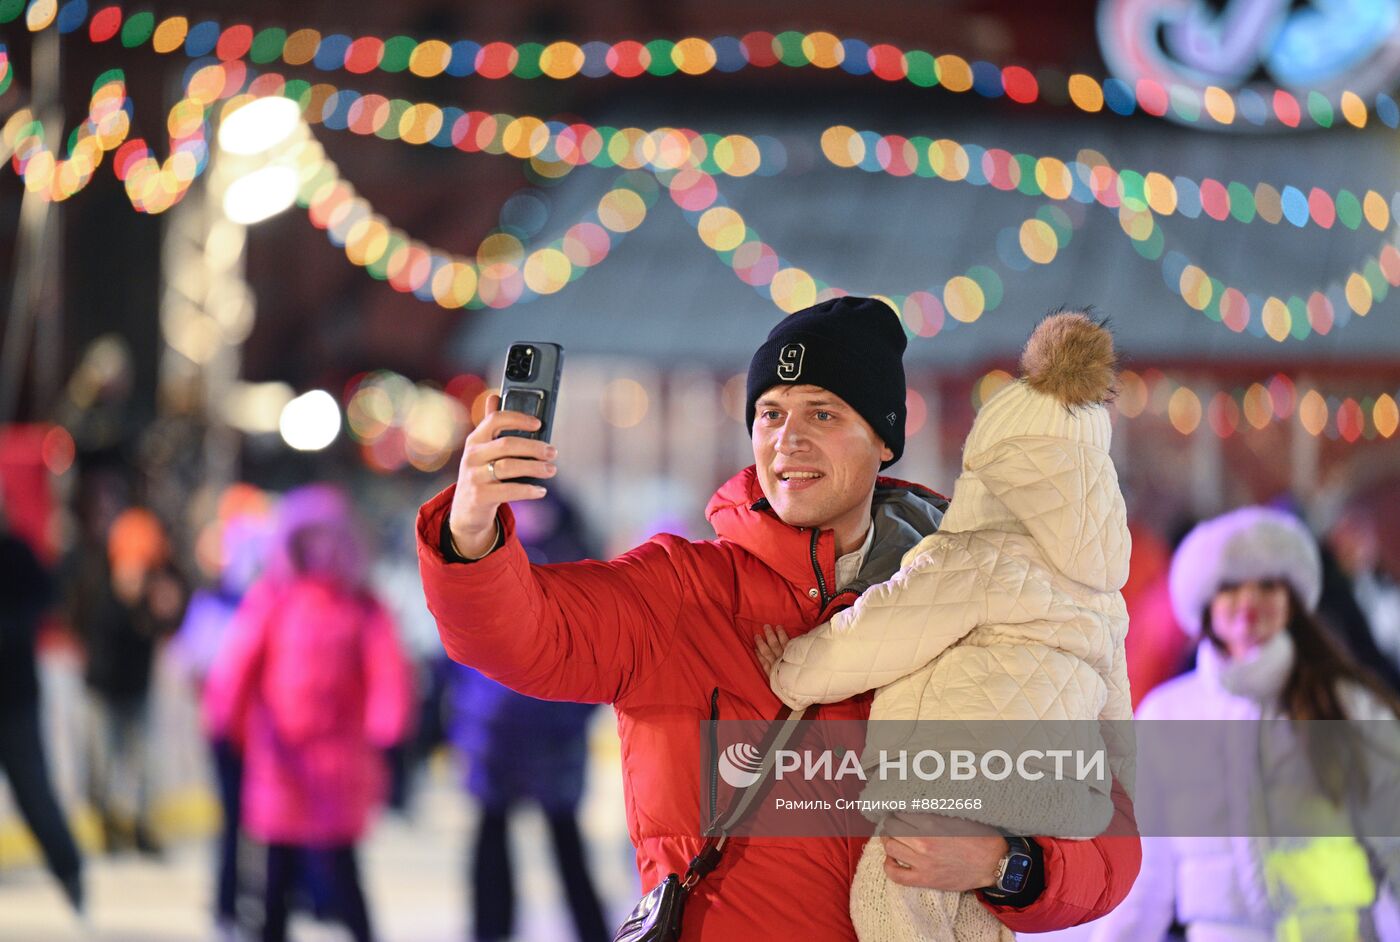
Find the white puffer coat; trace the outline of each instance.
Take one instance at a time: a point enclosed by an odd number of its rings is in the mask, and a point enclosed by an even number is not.
[[[870,721],[935,720],[1128,720],[1132,714],[1124,651],[1128,620],[1120,589],[1126,580],[1130,543],[1123,500],[1108,452],[1096,446],[1053,438],[1022,437],[1000,443],[964,470],[940,530],[907,553],[902,570],[823,626],[791,642],[771,674],[775,692],[794,708],[842,699],[877,688]],[[1012,830],[1018,823],[997,821],[995,825]],[[1108,820],[1109,804],[1104,792],[1103,821]]]
[[[905,555],[904,569],[825,625],[791,642],[770,676],[776,693],[792,707],[839,700],[876,688],[864,766],[875,768],[879,724],[885,721],[1009,721],[1131,719],[1131,703],[1123,647],[1129,620],[1120,591],[1127,577],[1130,542],[1123,499],[1108,451],[1107,416],[1095,441],[1019,434],[968,457],[940,530]],[[885,880],[878,842],[873,840],[856,874],[851,911],[863,942],[921,938],[972,940],[1011,938],[969,895],[907,890]],[[1112,817],[1109,783],[1060,789],[1035,787],[983,809],[941,812],[975,819],[1019,834],[1097,833]],[[882,799],[927,795],[923,782],[872,784],[865,796]],[[1096,723],[1074,723],[1073,735],[1091,737],[1093,748],[1102,748]],[[1109,747],[1110,766],[1117,778],[1126,777],[1121,752]]]
[[[1287,634],[1280,634],[1247,663],[1233,662],[1206,640],[1198,648],[1198,668],[1151,691],[1138,707],[1138,721],[1241,721],[1240,732],[1250,736],[1254,745],[1222,750],[1222,759],[1193,762],[1145,746],[1149,737],[1140,727],[1137,808],[1144,829],[1189,834],[1192,824],[1223,823],[1218,833],[1236,836],[1144,836],[1142,866],[1133,890],[1120,906],[1094,926],[1093,942],[1160,942],[1174,917],[1187,927],[1187,942],[1264,942],[1299,937],[1309,942],[1366,939],[1400,942],[1393,906],[1396,879],[1400,879],[1400,842],[1393,838],[1370,838],[1359,845],[1349,837],[1299,838],[1253,837],[1258,795],[1317,792],[1306,751],[1296,742],[1276,742],[1292,728],[1282,722],[1260,725],[1259,721],[1283,720],[1279,698],[1293,664],[1294,650]],[[1329,907],[1314,899],[1311,929],[1283,928],[1276,903],[1271,901],[1266,873],[1271,855],[1291,855],[1298,861],[1306,853],[1334,874],[1369,865],[1374,886],[1366,890],[1367,878],[1341,881],[1341,893]],[[1351,721],[1389,720],[1380,730],[1393,740],[1395,714],[1362,686],[1342,687],[1342,707]],[[1312,816],[1329,807],[1338,820],[1328,827],[1311,818],[1312,833],[1348,834],[1351,828],[1346,811],[1326,804],[1293,800]],[[1374,788],[1389,788],[1377,778],[1397,771],[1369,768]],[[1333,920],[1350,908],[1355,928]],[[1385,889],[1374,908],[1365,898]],[[1256,730],[1268,731],[1262,753]],[[1360,905],[1345,905],[1350,895],[1360,896]],[[1159,766],[1170,761],[1170,772]]]

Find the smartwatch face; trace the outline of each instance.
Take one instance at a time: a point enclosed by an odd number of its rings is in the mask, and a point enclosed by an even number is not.
[[[1019,892],[1025,888],[1032,865],[1032,859],[1028,854],[1016,852],[1010,855],[1004,872],[999,882],[999,888],[1005,892],[1013,894]]]

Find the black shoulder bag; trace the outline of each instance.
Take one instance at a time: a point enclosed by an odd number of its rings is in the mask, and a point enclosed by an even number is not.
[[[690,861],[684,879],[673,872],[640,900],[615,934],[613,942],[676,942],[680,938],[682,915],[688,893],[718,865],[731,829],[742,820],[765,785],[779,750],[790,740],[805,712],[794,713],[785,706],[774,720],[775,731],[764,754],[757,781],[734,795],[726,812],[716,817],[705,831],[705,842],[697,855]]]

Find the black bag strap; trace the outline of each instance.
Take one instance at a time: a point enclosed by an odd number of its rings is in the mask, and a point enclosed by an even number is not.
[[[715,818],[705,830],[705,844],[690,862],[682,886],[688,891],[717,867],[730,831],[744,818],[767,783],[768,776],[776,762],[777,753],[791,740],[806,712],[806,708],[795,712],[785,705],[770,725],[762,761],[758,770],[758,779],[751,785],[735,793],[726,811]]]

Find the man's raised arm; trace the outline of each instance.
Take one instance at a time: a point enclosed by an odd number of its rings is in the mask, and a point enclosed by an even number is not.
[[[505,429],[534,430],[539,421],[520,413],[498,411],[498,397],[492,397],[484,421],[467,437],[457,483],[421,507],[417,524],[418,555],[426,598],[449,656],[524,694],[548,699],[613,702],[663,660],[674,640],[687,589],[682,554],[688,544],[676,537],[660,537],[613,561],[531,566],[517,538],[507,501],[539,499],[545,488],[511,481],[519,475],[549,480],[556,472],[552,445],[518,436],[496,437]]]

